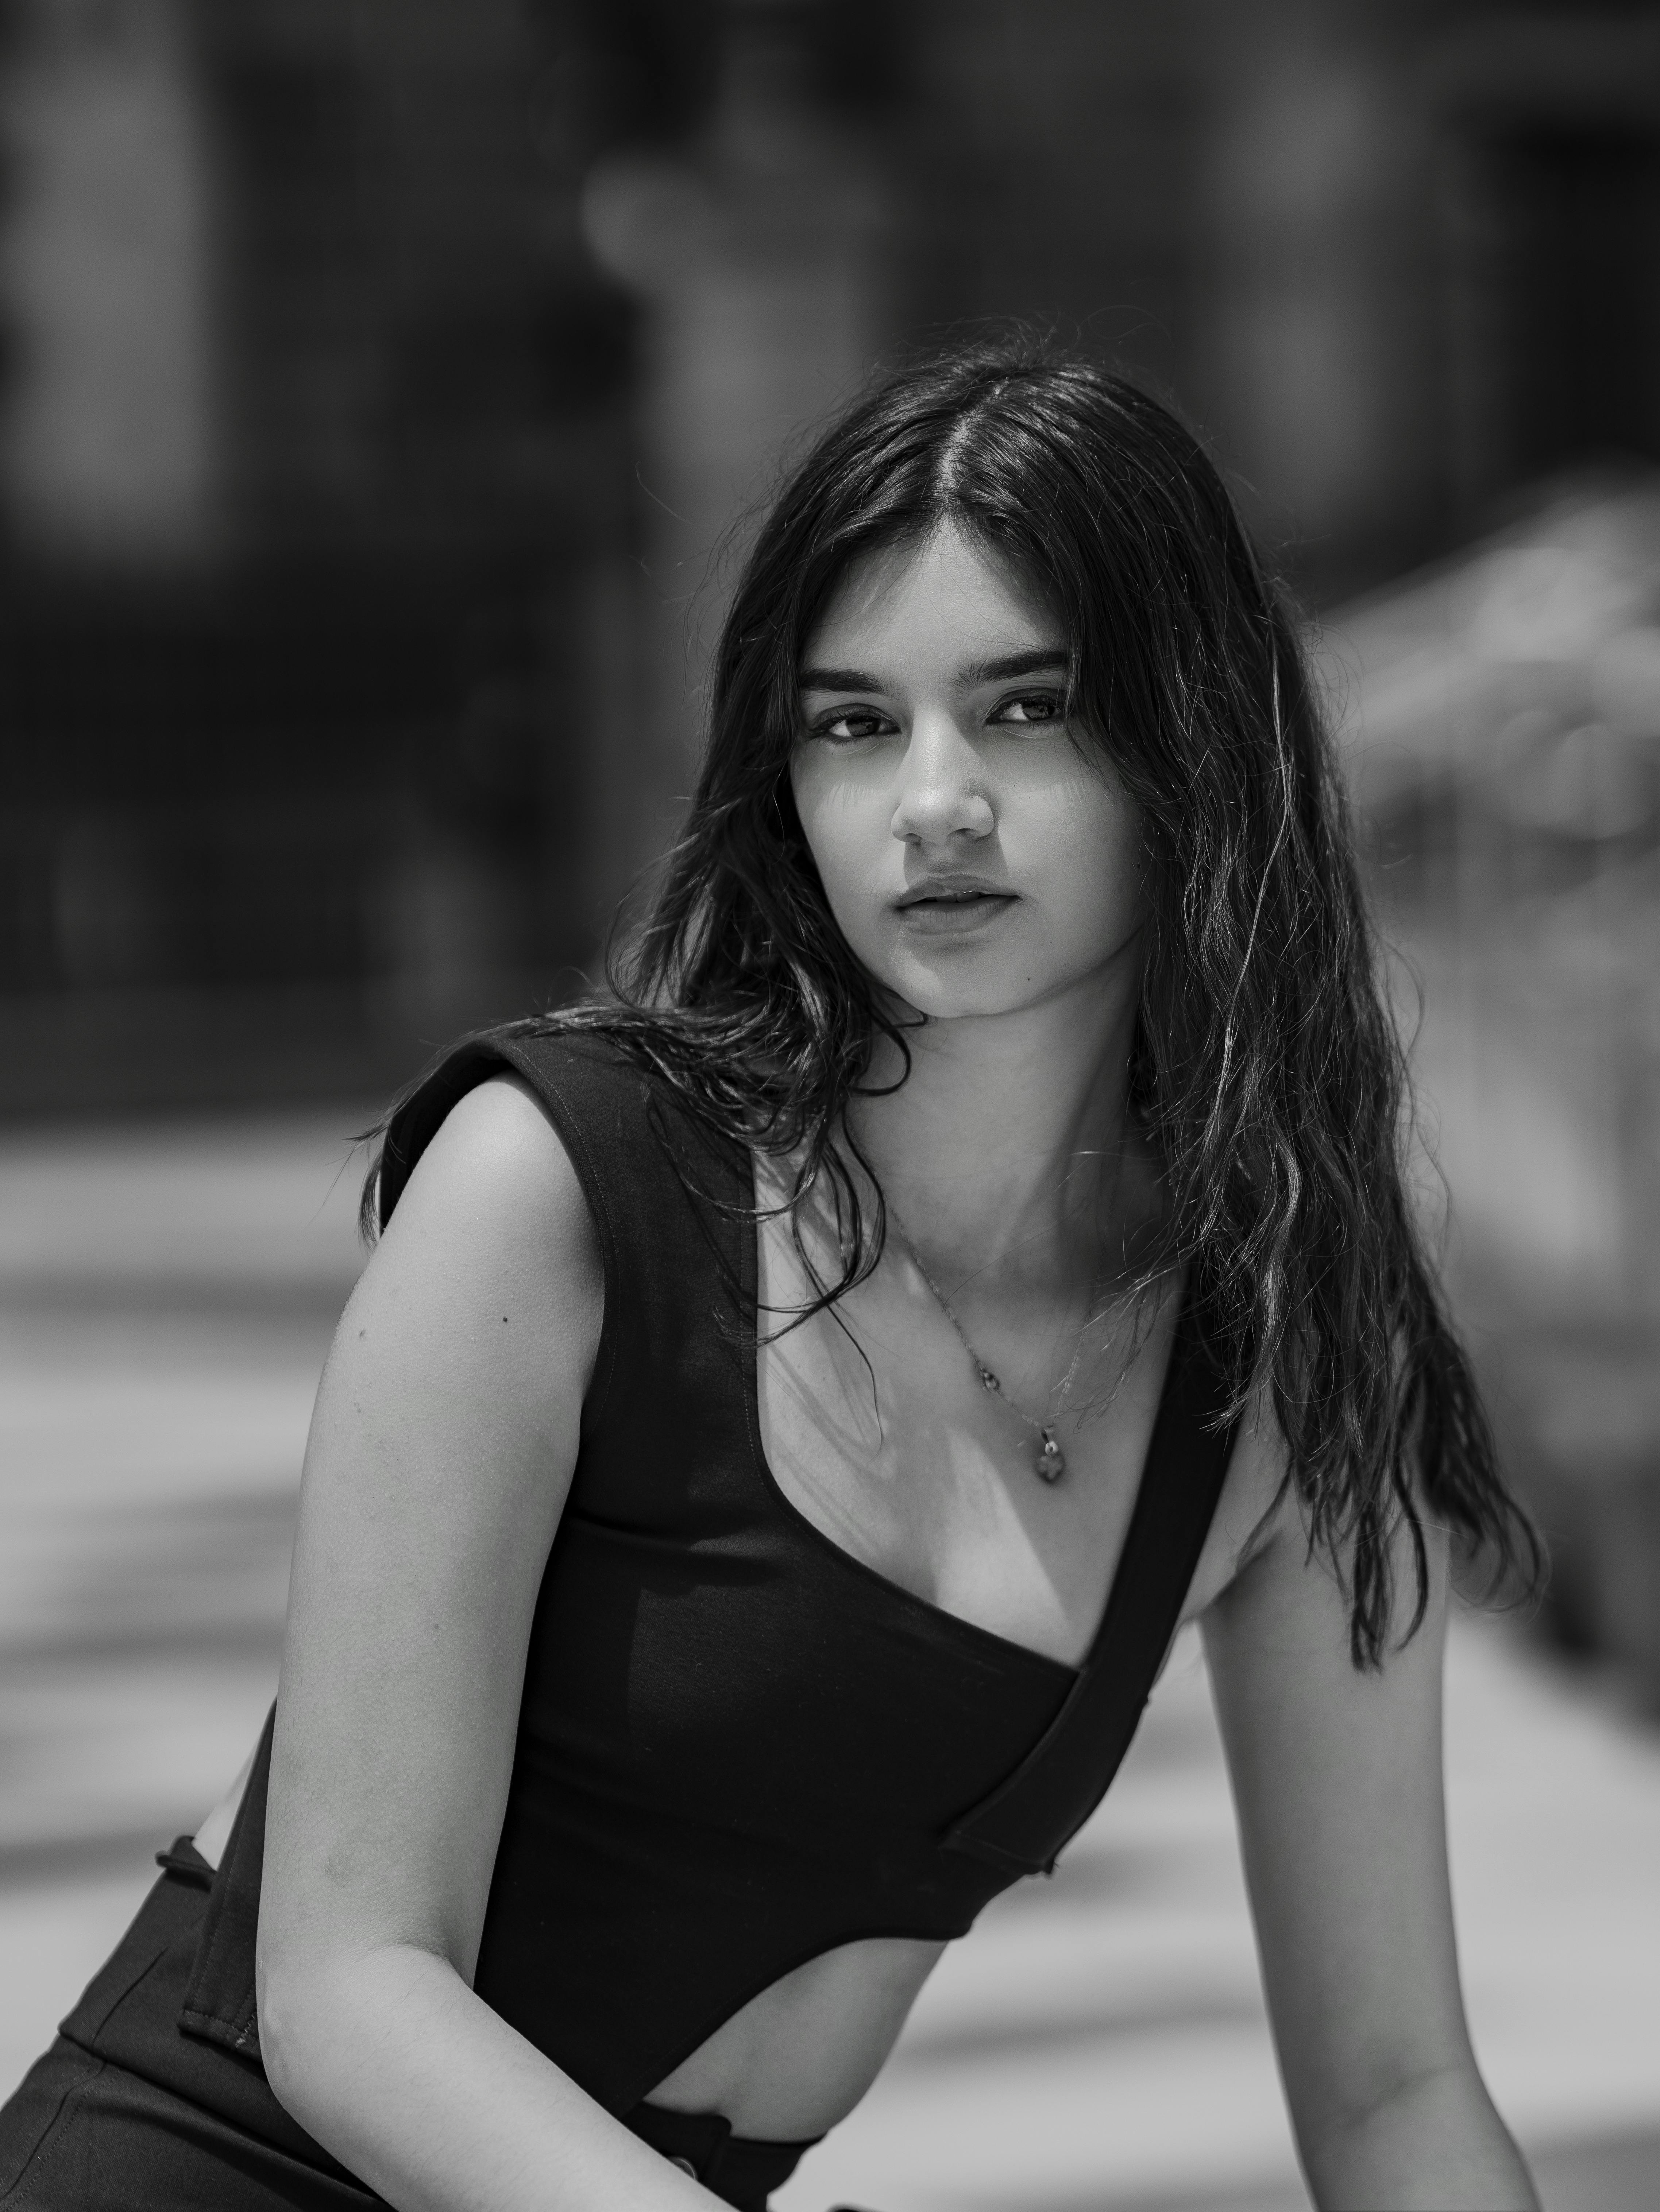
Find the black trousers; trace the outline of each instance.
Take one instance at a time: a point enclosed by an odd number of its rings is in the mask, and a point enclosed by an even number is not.
[[[277,2101],[258,2062],[182,2033],[178,2024],[209,1893],[186,1867],[163,1873],[119,1945],[63,2025],[59,2038],[0,2111],[0,2212],[356,2212],[384,2203],[300,2128]],[[714,2116],[684,2116],[645,2104],[623,2122],[665,2156],[678,2160],[736,2212],[766,2212],[767,2196],[792,2172],[806,2145],[747,2142]]]

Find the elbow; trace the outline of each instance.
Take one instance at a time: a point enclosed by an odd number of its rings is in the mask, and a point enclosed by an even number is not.
[[[1391,2066],[1381,2065],[1365,2080],[1337,2087],[1328,2083],[1324,2095],[1292,2100],[1293,2125],[1303,2147],[1343,2142],[1362,2136],[1390,2114],[1425,2099],[1446,2094],[1462,2094],[1471,2081],[1479,2082],[1472,2057],[1430,2061],[1403,2058]]]
[[[307,2062],[330,2041],[327,2003],[317,2006],[314,1978],[296,1973],[292,1966],[273,1966],[266,1959],[262,1947],[256,1963],[255,2002],[259,2057],[271,2089],[283,2109],[303,2127],[310,2125],[308,2083],[316,2068]],[[307,1993],[307,1980],[314,1985]]]
[[[384,2097],[400,2032],[415,2015],[438,2021],[446,2015],[445,1996],[455,1974],[447,1960],[424,1947],[395,1941],[325,1946],[309,1940],[296,1945],[260,1943],[256,1954],[255,1999],[260,2057],[271,2092],[291,2118],[328,2149],[356,2136],[357,2116]]]
[[[289,2117],[328,2148],[335,2133],[344,2100],[349,2101],[366,2046],[362,2023],[373,2007],[363,1984],[371,1960],[350,1953],[325,1954],[309,1944],[293,1953],[286,1944],[272,1955],[262,1942],[257,1951],[254,1993],[260,2059],[271,2091]]]
[[[1484,2212],[1537,2212],[1537,2198],[1520,2154],[1493,2106],[1473,2059],[1450,2058],[1444,2063],[1399,2069],[1391,2079],[1323,2112],[1312,2125],[1300,2120],[1296,2128],[1304,2165],[1316,2202],[1323,2205],[1401,2203],[1484,2208]]]

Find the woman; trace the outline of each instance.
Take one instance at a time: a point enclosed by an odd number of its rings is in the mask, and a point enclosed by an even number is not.
[[[849,410],[787,482],[748,562],[717,655],[708,765],[622,996],[464,1043],[392,1115],[370,1198],[381,1235],[331,1352],[309,1445],[275,1736],[166,1877],[0,2127],[4,2207],[394,2205],[410,2212],[758,2207],[873,2080],[939,1952],[1000,1888],[1050,1865],[1110,1783],[1177,1626],[1200,1620],[1216,1682],[1280,2063],[1310,2189],[1324,2207],[1529,2207],[1535,2197],[1471,2058],[1455,1969],[1440,1798],[1439,1675],[1451,1545],[1530,1559],[1402,1194],[1400,1058],[1378,993],[1329,755],[1294,637],[1209,462],[1168,413],[1115,376],[1020,347],[975,350],[897,374]]]

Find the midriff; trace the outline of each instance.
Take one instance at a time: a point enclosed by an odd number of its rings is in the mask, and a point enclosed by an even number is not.
[[[721,2114],[739,2136],[795,2142],[820,2136],[848,2115],[869,2088],[886,2059],[921,1988],[945,1948],[942,1943],[903,1937],[877,1937],[850,1942],[796,1967],[746,2003],[651,2093],[650,2102],[679,2112]]]

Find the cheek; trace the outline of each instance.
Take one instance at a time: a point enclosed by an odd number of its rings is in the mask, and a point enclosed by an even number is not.
[[[886,823],[875,818],[880,811],[852,780],[830,775],[821,763],[811,761],[793,765],[790,777],[799,819],[831,908],[841,915],[870,881],[884,847]]]
[[[1131,803],[1114,793],[1101,812],[1096,825],[1093,868],[1098,901],[1117,920],[1139,915],[1145,896],[1146,860],[1143,827],[1139,811]]]
[[[1076,771],[1032,793],[1035,804],[1025,811],[1018,831],[1012,814],[1005,827],[1012,859],[1018,839],[1018,869],[1046,889],[1048,902],[1069,936],[1119,935],[1140,916],[1146,882],[1146,858],[1141,812],[1110,774],[1104,775],[1080,764]]]

